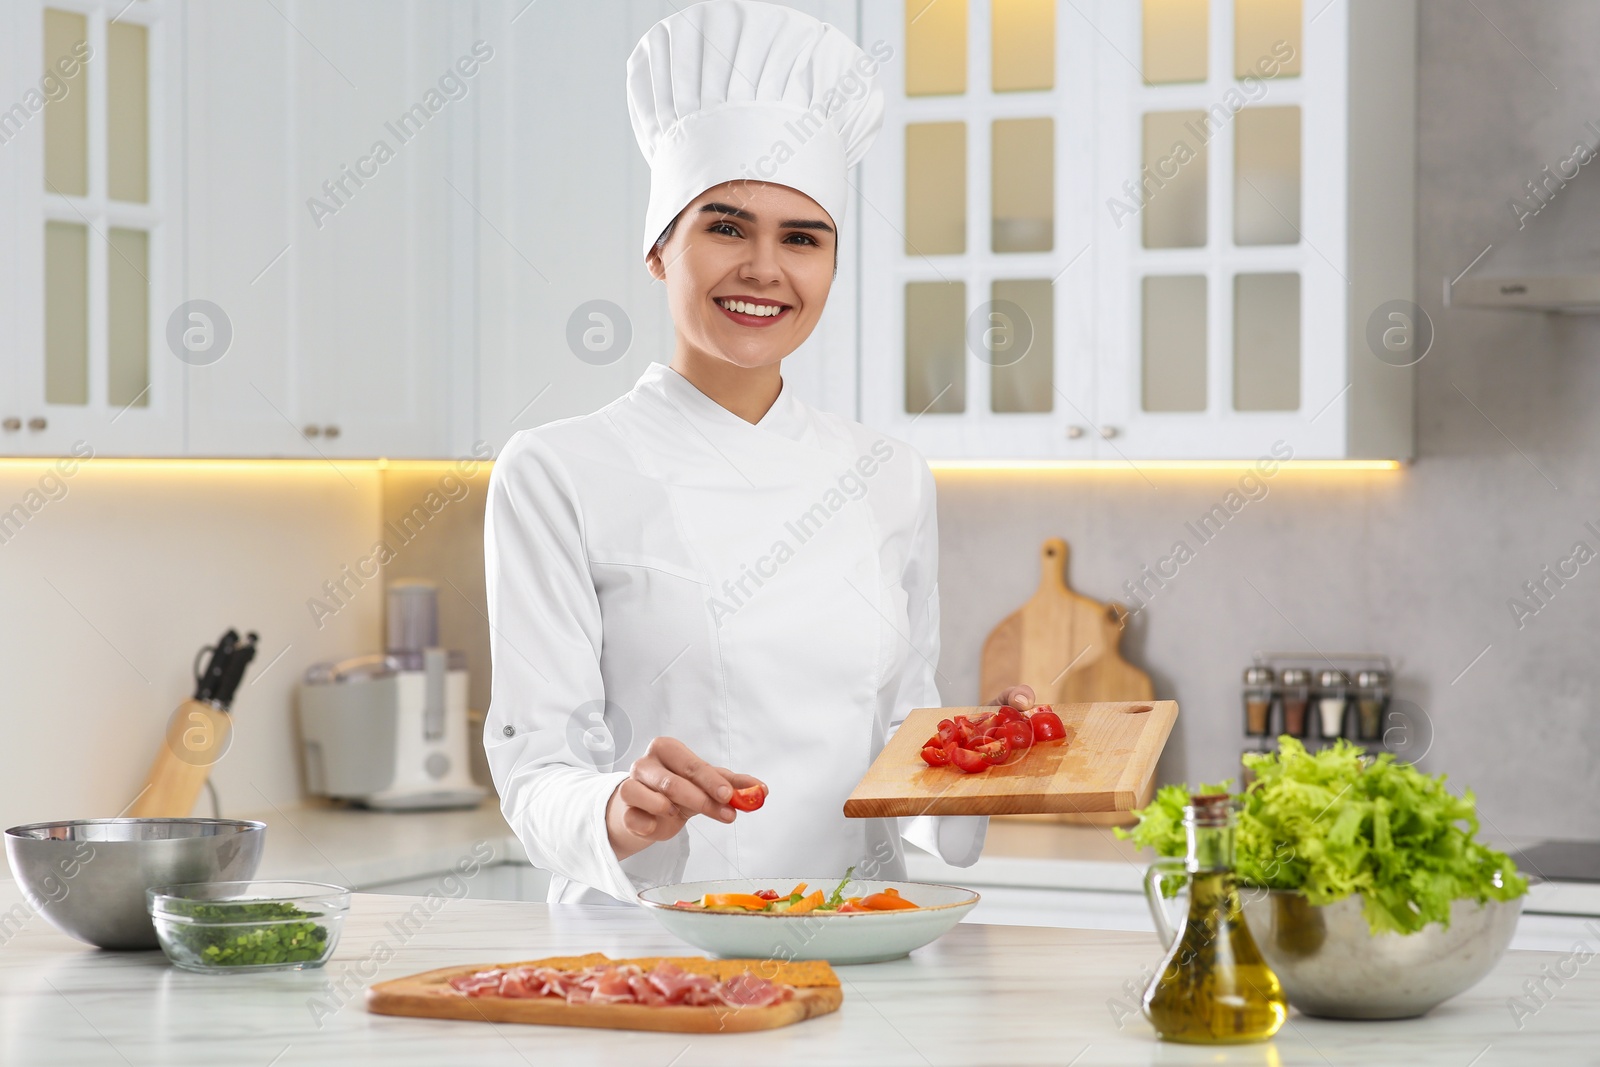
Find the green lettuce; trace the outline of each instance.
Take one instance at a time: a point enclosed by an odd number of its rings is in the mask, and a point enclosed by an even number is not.
[[[1235,868],[1241,884],[1300,892],[1315,906],[1362,894],[1364,915],[1372,932],[1414,933],[1433,921],[1448,927],[1451,903],[1457,899],[1504,900],[1524,895],[1528,883],[1507,856],[1477,840],[1479,825],[1472,791],[1456,796],[1445,789],[1445,775],[1429,776],[1386,752],[1373,757],[1344,739],[1311,755],[1295,737],[1279,737],[1279,751],[1244,755],[1244,763],[1256,776],[1245,792],[1236,831]],[[1174,784],[1159,790],[1131,832],[1118,828],[1117,835],[1167,856],[1183,856],[1187,849],[1181,814],[1192,790]],[[1230,783],[1223,782],[1193,792],[1223,792]]]

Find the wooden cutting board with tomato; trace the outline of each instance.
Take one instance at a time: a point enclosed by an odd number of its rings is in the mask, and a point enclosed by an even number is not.
[[[1179,712],[1174,701],[1120,701],[1042,705],[1031,713],[992,707],[915,708],[876,759],[843,807],[846,817],[873,818],[921,815],[993,815],[1035,813],[1102,813],[1132,810],[1147,795],[1159,757]]]
[[[1152,701],[1154,694],[1150,677],[1121,657],[1119,647],[1127,613],[1119,604],[1092,599],[1071,588],[1066,575],[1071,550],[1062,538],[1049,538],[1041,542],[1038,559],[1040,583],[1027,601],[995,626],[984,642],[980,660],[979,691],[985,699],[1013,684],[1028,684],[1041,704],[1107,701]],[[1133,822],[1133,817],[1125,813],[1085,814],[1028,813],[1027,820],[1103,825]],[[1135,807],[1149,801],[1148,791]]]

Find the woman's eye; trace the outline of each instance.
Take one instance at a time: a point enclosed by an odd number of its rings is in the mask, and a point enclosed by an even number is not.
[[[721,233],[725,232],[733,236],[739,236],[738,230],[731,223],[724,221],[719,221],[711,224],[708,228],[708,232],[717,233]]]
[[[790,239],[799,238],[806,243],[814,246],[818,244],[818,242],[808,234],[800,233],[790,234]]]

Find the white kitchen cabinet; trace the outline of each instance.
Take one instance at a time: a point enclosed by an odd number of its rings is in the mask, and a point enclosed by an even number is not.
[[[627,56],[650,26],[685,5],[659,0],[598,4],[481,0],[479,32],[497,48],[496,67],[485,76],[479,111],[479,178],[475,201],[478,356],[476,435],[498,450],[515,430],[593,411],[630,389],[649,361],[670,362],[675,339],[662,284],[651,279],[641,256],[642,226],[651,173],[636,145],[625,102]],[[851,416],[856,415],[856,249],[860,218],[852,204],[830,305],[810,340],[784,360],[784,377],[809,403]],[[853,32],[857,17],[855,0],[812,0],[791,5]]]
[[[473,52],[473,8],[435,0],[398,6],[365,0],[339,4],[189,4],[183,52],[187,82],[187,199],[191,235],[185,299],[211,302],[194,325],[232,331],[226,352],[202,351],[182,363],[188,391],[188,452],[196,455],[441,457],[465,452],[470,444],[470,411],[457,402],[471,380],[473,335],[459,330],[470,297],[460,271],[471,264],[459,243],[463,216],[455,204],[472,191],[472,101],[496,66]]]
[[[887,104],[883,140],[862,168],[866,229],[862,293],[863,420],[908,438],[934,459],[1247,459],[1289,451],[1296,458],[1410,458],[1412,450],[1412,353],[1368,338],[1427,338],[1412,301],[1414,165],[1415,5],[1407,0],[1359,0],[1303,7],[1299,0],[1106,0],[1060,6],[1043,0],[971,0],[967,3],[866,5],[862,39],[888,41],[898,58],[883,83]]]
[[[161,325],[152,313],[175,295],[181,280],[182,215],[176,181],[181,161],[177,125],[183,104],[176,85],[158,74],[172,64],[182,10],[171,0],[150,0],[133,8],[106,0],[31,2],[8,4],[0,15],[0,97],[6,109],[0,120],[0,203],[7,205],[0,226],[0,288],[4,289],[5,348],[0,376],[0,453],[15,455],[171,455],[182,450],[182,381],[161,347]]]

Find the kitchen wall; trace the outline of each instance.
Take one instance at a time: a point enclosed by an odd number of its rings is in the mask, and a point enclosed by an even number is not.
[[[376,643],[383,609],[375,583],[330,599],[322,587],[371,548],[379,526],[380,474],[369,466],[275,465],[249,462],[161,466],[89,458],[64,472],[39,463],[0,464],[0,513],[19,503],[32,514],[20,528],[0,527],[0,679],[4,680],[5,731],[0,746],[0,819],[7,825],[50,819],[115,816],[136,797],[174,707],[193,691],[192,664],[196,651],[231,626],[260,632],[261,650],[235,700],[233,745],[212,774],[225,814],[260,811],[295,801],[301,793],[290,697],[307,665],[368,650]],[[314,596],[330,608],[318,619],[307,605]],[[197,812],[211,813],[203,797]]]
[[[1520,228],[1509,199],[1600,131],[1600,79],[1589,44],[1600,37],[1600,6],[1584,1],[1425,0],[1421,6],[1417,298],[1437,329],[1433,348],[1419,366],[1418,462],[1400,473],[1279,473],[1136,614],[1123,647],[1184,710],[1162,770],[1168,780],[1232,774],[1240,745],[1237,677],[1255,649],[1387,652],[1401,661],[1400,695],[1424,708],[1434,735],[1423,764],[1476,789],[1491,833],[1600,838],[1600,766],[1599,565],[1586,566],[1519,624],[1507,602],[1584,540],[1599,550],[1600,450],[1600,319],[1443,308],[1441,287],[1493,244],[1472,270],[1489,273],[1595,254],[1600,180],[1584,172]],[[445,468],[133,468],[88,460],[0,551],[0,662],[8,711],[0,817],[8,825],[32,819],[114,814],[134,797],[170,710],[188,691],[193,651],[230,625],[258,628],[265,648],[236,704],[237,741],[214,775],[227,812],[256,811],[299,795],[290,692],[305,665],[374,649],[381,641],[382,595],[374,581],[330,598],[323,590],[448,474]],[[1060,535],[1072,544],[1071,583],[1089,595],[1132,602],[1123,587],[1189,535],[1184,528],[1239,484],[1240,474],[1132,470],[1085,473],[941,473],[942,689],[947,704],[977,700],[977,653],[987,632],[1037,585],[1039,542]],[[449,504],[398,549],[387,576],[424,575],[440,580],[443,640],[472,656],[474,708],[488,700],[481,541],[484,473],[442,487]],[[0,466],[0,511],[40,488],[43,466]],[[314,619],[311,598],[334,610]]]

